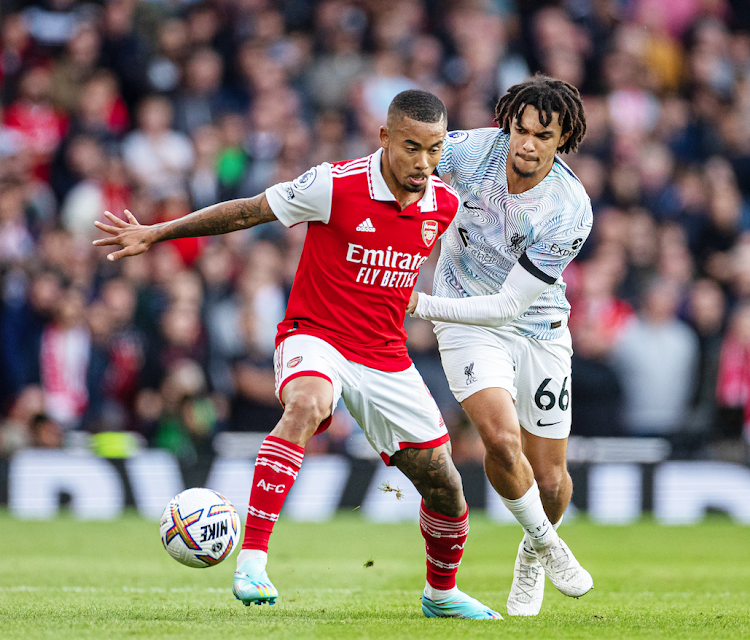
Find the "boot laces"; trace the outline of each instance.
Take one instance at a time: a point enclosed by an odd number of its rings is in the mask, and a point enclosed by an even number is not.
[[[564,575],[567,570],[571,568],[570,566],[571,560],[570,555],[565,548],[560,543],[552,547],[545,557],[550,557],[549,565],[556,573],[560,573]]]
[[[522,563],[517,567],[516,579],[517,577],[516,584],[517,590],[524,594],[530,601],[533,597],[533,592],[540,574],[540,570],[538,567]]]

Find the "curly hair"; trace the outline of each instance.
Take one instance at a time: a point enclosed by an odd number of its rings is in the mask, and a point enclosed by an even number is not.
[[[495,109],[495,120],[503,129],[505,133],[510,133],[511,122],[516,118],[520,121],[527,106],[531,105],[537,109],[540,123],[545,127],[549,125],[555,112],[559,113],[558,122],[562,128],[562,134],[571,133],[570,138],[557,150],[563,153],[575,152],[586,134],[586,118],[579,91],[569,83],[540,74],[536,74],[525,82],[512,86],[498,102]]]

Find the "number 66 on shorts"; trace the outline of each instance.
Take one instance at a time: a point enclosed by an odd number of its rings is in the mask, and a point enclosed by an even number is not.
[[[569,437],[571,423],[571,364],[572,348],[569,331],[557,340],[540,340],[520,335],[514,330],[506,327],[492,328],[436,322],[435,327],[444,369],[453,394],[460,403],[480,390],[488,388],[504,388],[513,397],[521,426],[530,433],[543,438],[562,439]]]

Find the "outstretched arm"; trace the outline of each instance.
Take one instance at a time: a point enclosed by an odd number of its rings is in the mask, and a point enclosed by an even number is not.
[[[501,289],[497,294],[485,296],[473,296],[465,298],[444,298],[413,292],[406,312],[414,316],[428,320],[493,327],[502,326],[512,321],[526,311],[529,307],[550,284],[541,280],[527,271],[522,265],[516,264],[509,273]]]
[[[128,221],[123,221],[109,212],[105,212],[105,216],[111,221],[111,225],[96,221],[94,225],[111,236],[92,242],[97,246],[119,245],[123,248],[108,255],[108,260],[114,260],[143,253],[154,243],[180,238],[223,234],[238,230],[245,229],[277,219],[268,203],[265,192],[252,198],[232,200],[213,205],[172,221],[151,225],[141,225],[129,210],[124,211]]]

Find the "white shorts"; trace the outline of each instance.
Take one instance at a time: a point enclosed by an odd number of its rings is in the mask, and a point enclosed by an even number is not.
[[[280,400],[283,387],[296,377],[315,376],[329,380],[333,386],[332,412],[342,396],[349,411],[361,427],[369,441],[388,465],[394,452],[407,448],[430,448],[439,446],[449,441],[449,436],[443,419],[437,406],[414,365],[401,372],[384,372],[348,360],[330,344],[317,337],[298,334],[286,338],[277,348],[274,359],[276,394]],[[331,422],[327,419],[315,433],[323,432]]]
[[[459,402],[486,388],[502,388],[507,390],[514,399],[520,424],[529,433],[543,438],[562,439],[569,437],[571,425],[571,366],[572,346],[569,332],[557,340],[540,340],[523,336],[508,328],[492,328],[436,322],[435,326],[444,370],[453,394]]]

